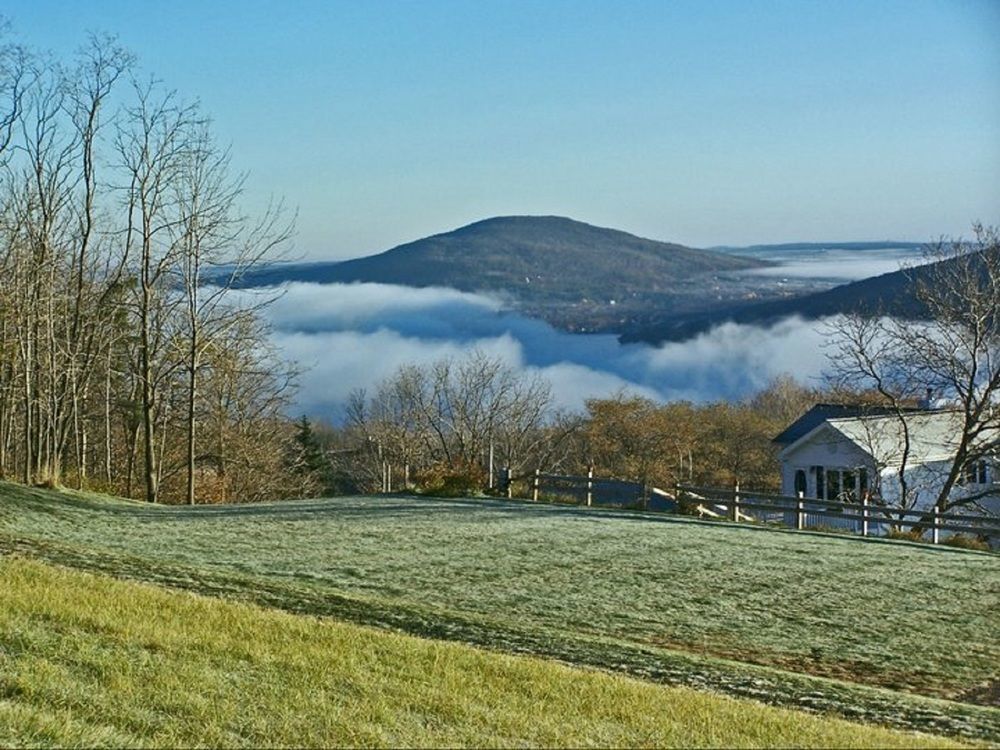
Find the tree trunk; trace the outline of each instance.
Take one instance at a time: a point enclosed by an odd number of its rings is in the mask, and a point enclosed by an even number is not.
[[[187,407],[187,501],[190,505],[195,505],[195,470],[196,424],[197,368],[197,356],[196,339],[192,338]]]
[[[142,397],[142,419],[146,501],[154,504],[157,500],[157,474],[154,433],[155,428],[154,409],[154,396],[152,386],[152,377],[150,329],[150,317],[151,295],[148,286],[144,286],[141,314],[141,335],[140,358]]]

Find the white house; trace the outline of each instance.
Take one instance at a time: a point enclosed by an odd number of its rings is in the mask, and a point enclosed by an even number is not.
[[[908,409],[901,415],[885,409],[819,403],[773,440],[780,446],[779,458],[782,476],[782,494],[854,503],[867,495],[890,507],[900,505],[900,466],[906,466],[903,476],[908,488],[909,505],[918,511],[932,508],[951,468],[961,432],[961,412],[945,409]],[[994,463],[982,461],[967,467],[954,493],[980,493],[996,486],[1000,495],[1000,473]],[[980,506],[991,512],[1000,512],[1000,497],[983,499]]]

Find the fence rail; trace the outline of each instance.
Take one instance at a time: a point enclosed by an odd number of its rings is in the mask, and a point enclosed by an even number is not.
[[[700,515],[740,522],[776,522],[799,530],[819,526],[832,526],[869,536],[887,533],[891,529],[905,528],[930,532],[933,543],[941,543],[941,532],[973,534],[982,537],[1000,538],[1000,518],[965,513],[941,512],[937,509],[903,509],[867,502],[849,502],[782,495],[777,493],[742,490],[738,487],[726,488],[677,484],[673,493],[637,482],[596,476],[591,468],[586,475],[565,475],[536,471],[516,476],[504,468],[500,471],[499,488],[509,497],[513,496],[515,482],[533,502],[553,498],[567,498],[586,506],[629,507],[662,512],[678,512],[685,501]]]
[[[515,482],[526,488],[527,496],[536,503],[546,495],[573,499],[582,505],[590,506],[637,507],[650,510],[669,511],[677,509],[673,495],[663,490],[632,481],[594,475],[592,468],[586,475],[570,475],[547,473],[538,470],[515,477],[505,470],[500,471],[499,488],[512,498]]]
[[[849,522],[852,530],[867,536],[881,527],[907,527],[911,530],[930,530],[934,544],[941,542],[940,532],[967,533],[979,536],[1000,536],[1000,519],[982,515],[940,512],[936,506],[929,509],[905,509],[879,505],[866,501],[853,503],[741,490],[738,485],[732,488],[704,487],[680,484],[675,487],[678,499],[703,501],[723,510],[731,520],[758,520],[753,514],[780,514],[783,522],[798,529],[806,528],[814,518],[829,519],[840,523]],[[711,511],[702,504],[697,507],[703,512]]]

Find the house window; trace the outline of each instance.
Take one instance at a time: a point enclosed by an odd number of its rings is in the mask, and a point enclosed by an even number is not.
[[[826,474],[827,500],[838,500],[841,493],[842,482],[841,484],[842,471],[834,469],[827,469]]]
[[[816,477],[815,490],[815,494],[816,498],[823,499],[825,498],[825,485],[824,478],[825,470],[823,466],[813,466],[812,470]]]
[[[986,460],[980,460],[969,463],[966,467],[964,477],[964,484],[970,484],[985,485],[989,483],[989,468]]]
[[[814,467],[817,471],[817,485],[816,498],[844,502],[855,502],[868,490],[868,476],[866,468],[834,468]]]
[[[807,483],[806,472],[800,469],[795,472],[794,483],[794,492],[796,496],[804,495],[807,490]]]
[[[852,502],[858,498],[857,483],[857,475],[853,472],[848,471],[842,474],[842,492],[847,502]]]

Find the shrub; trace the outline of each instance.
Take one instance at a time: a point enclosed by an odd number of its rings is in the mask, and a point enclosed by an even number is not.
[[[439,463],[422,472],[415,478],[418,486],[418,493],[442,497],[465,497],[478,494],[486,484],[484,472],[481,467],[475,465],[451,464]]]
[[[983,540],[970,535],[958,534],[954,534],[942,540],[943,544],[954,547],[971,550],[986,551],[990,550],[989,544]]]
[[[923,538],[922,532],[914,530],[904,530],[896,528],[892,528],[886,535],[886,538],[900,540],[915,542],[920,542],[925,541]]]

